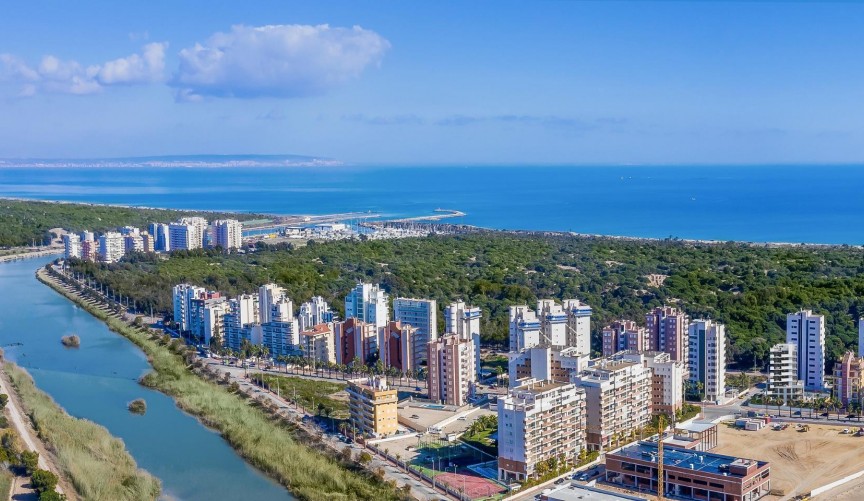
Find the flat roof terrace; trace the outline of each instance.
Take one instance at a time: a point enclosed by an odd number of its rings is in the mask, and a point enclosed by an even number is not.
[[[664,467],[677,467],[683,469],[719,475],[727,474],[732,477],[744,477],[729,470],[730,465],[741,465],[751,461],[760,468],[768,464],[768,462],[730,456],[707,452],[692,451],[674,448],[664,444],[664,454],[663,461]],[[607,455],[612,456],[621,456],[631,459],[652,463],[657,463],[658,448],[656,443],[646,442],[640,442],[623,448],[617,452]]]

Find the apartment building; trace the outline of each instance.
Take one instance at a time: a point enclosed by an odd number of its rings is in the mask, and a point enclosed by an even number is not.
[[[356,318],[352,317],[344,321],[334,323],[337,346],[337,363],[349,365],[359,358],[361,363],[365,363],[379,353],[379,331],[375,324],[362,321]]]
[[[235,350],[241,349],[244,340],[255,345],[263,344],[263,332],[259,319],[259,299],[257,294],[244,294],[229,300],[228,312],[223,317],[225,333],[224,341],[225,347]]]
[[[864,357],[864,318],[859,318],[858,325],[859,334],[858,355],[860,357]]]
[[[781,400],[784,404],[803,399],[804,393],[804,386],[802,381],[798,379],[798,365],[797,344],[780,343],[773,346],[769,353],[769,378],[767,382],[767,394],[769,398]]]
[[[798,379],[804,381],[805,389],[809,391],[820,391],[824,389],[825,355],[825,316],[813,314],[811,310],[803,310],[796,313],[787,314],[786,343],[797,345],[798,365]]]
[[[179,225],[192,225],[195,229],[194,236],[195,240],[190,243],[195,245],[190,248],[203,248],[208,238],[208,221],[202,217],[183,217],[178,220]]]
[[[725,400],[726,354],[725,325],[709,320],[698,319],[689,324],[689,380],[693,391],[699,391],[703,400],[720,403]],[[701,386],[701,390],[697,389]]]
[[[530,309],[527,305],[522,305],[518,306],[510,306],[509,311],[509,351],[516,352],[542,344],[541,343],[541,322],[535,311]]]
[[[535,476],[538,464],[553,458],[571,462],[585,446],[586,411],[585,392],[571,383],[529,380],[519,387],[511,389],[506,397],[499,398],[497,404],[498,426],[498,479],[503,482],[524,481]]]
[[[415,367],[419,367],[428,361],[428,343],[438,338],[437,302],[433,300],[406,298],[396,298],[393,303],[394,315],[394,320],[401,322],[402,326],[409,325],[417,330],[413,338],[415,344],[411,348],[412,358],[409,364]]]
[[[374,325],[376,329],[385,327],[389,321],[389,312],[388,297],[385,291],[377,284],[359,283],[346,295],[345,302],[345,318],[355,318],[365,323]]]
[[[592,313],[591,307],[577,299],[564,299],[562,303],[563,308],[568,317],[567,330],[567,346],[576,349],[579,354],[590,355],[590,321]]]
[[[672,360],[681,362],[686,366],[689,362],[689,317],[682,311],[673,307],[664,306],[655,308],[646,315],[646,325],[649,335],[650,345],[648,349],[652,351],[662,351],[670,354]]]
[[[98,243],[93,232],[87,231],[81,231],[80,237],[81,259],[88,261],[96,261],[98,258]],[[64,246],[64,252],[65,250],[65,244]]]
[[[586,368],[589,363],[589,355],[580,352],[578,348],[574,347],[559,349],[546,346],[530,348],[517,352],[509,352],[508,357],[508,366],[509,384],[511,388],[520,386],[525,379],[544,380],[559,382],[572,382],[582,369]]]
[[[143,252],[148,253],[155,252],[155,240],[153,235],[146,232],[141,233]]]
[[[586,437],[587,445],[590,450],[606,450],[615,442],[615,438],[630,434],[649,423],[652,415],[652,371],[638,362],[603,358],[584,370],[577,378],[577,385],[586,392]]]
[[[192,315],[191,301],[199,297],[207,292],[203,287],[198,287],[187,283],[175,285],[172,289],[173,315],[174,320],[178,325],[181,332],[191,330]]]
[[[136,233],[133,233],[123,236],[124,248],[124,253],[137,252],[144,252],[144,239],[140,232]]]
[[[209,346],[213,337],[218,336],[221,344],[224,333],[224,316],[228,311],[229,305],[227,299],[222,297],[218,292],[208,291],[189,300],[189,329],[190,337],[197,339],[199,343]]]
[[[414,351],[417,344],[417,339],[419,336],[419,330],[412,325],[406,324],[399,321],[391,321],[383,330],[383,340],[384,352],[382,355],[382,359],[387,367],[393,367],[404,373],[407,373],[420,368]],[[424,353],[428,352],[428,347],[424,347]]]
[[[663,414],[669,416],[682,409],[684,401],[684,385],[687,375],[683,362],[672,359],[671,354],[657,351],[645,352],[628,352],[618,353],[615,357],[624,360],[638,363],[651,370],[652,381],[651,386],[652,414]]]
[[[151,223],[148,228],[149,234],[153,236],[154,242],[154,250],[160,252],[167,252],[171,250],[170,241],[170,227],[168,224],[160,223]]]
[[[314,325],[311,329],[300,332],[300,338],[301,346],[304,356],[325,363],[337,364],[335,336],[333,325],[326,323]]]
[[[118,262],[124,255],[124,240],[122,234],[115,232],[104,232],[99,239],[99,260],[108,263]]]
[[[334,314],[329,305],[322,296],[313,296],[310,301],[301,304],[298,315],[299,326],[302,332],[310,330],[315,326],[324,323],[334,322]]]
[[[862,402],[862,377],[864,377],[864,358],[860,357],[856,357],[852,351],[847,351],[839,362],[834,366],[834,381],[835,395],[847,409],[852,404],[860,405]]]
[[[65,259],[78,258],[82,258],[82,249],[80,236],[74,233],[68,233],[63,235],[64,253]]]
[[[474,346],[470,340],[464,339],[455,334],[446,334],[429,343],[428,348],[429,357],[428,366],[428,391],[430,400],[450,405],[459,406],[466,405],[473,392],[477,371],[475,367]]]
[[[651,344],[648,330],[640,326],[633,321],[629,320],[619,320],[605,327],[602,332],[602,356],[607,357],[621,351],[646,351],[650,349]]]
[[[445,329],[445,333],[454,333],[464,339],[469,339],[474,343],[475,363],[475,367],[479,374],[481,365],[480,336],[480,321],[482,317],[482,313],[480,307],[467,306],[463,301],[456,301],[445,307],[444,311]]]
[[[211,227],[212,229],[213,245],[226,250],[236,249],[242,247],[242,225],[239,221],[232,219],[227,219],[223,220],[217,220],[212,223]]]
[[[190,250],[203,247],[201,246],[202,238],[199,234],[199,229],[194,225],[175,222],[169,225],[169,240],[168,245],[171,251],[182,250]]]
[[[389,389],[385,379],[380,377],[371,377],[348,381],[347,391],[349,398],[349,405],[350,421],[359,433],[375,437],[383,437],[395,434],[398,429],[397,412],[397,389]]]

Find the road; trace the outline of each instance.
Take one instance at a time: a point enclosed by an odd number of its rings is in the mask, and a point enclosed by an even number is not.
[[[5,371],[0,370],[0,389],[10,397],[5,408],[7,416],[27,450],[39,453],[38,464],[39,469],[51,471],[63,482],[60,468],[53,462],[44,445],[36,436],[29,419],[23,412],[18,396]],[[24,479],[16,476],[13,480],[13,486],[10,490],[10,499],[36,499],[34,491]],[[68,492],[58,483],[57,491],[62,494]],[[67,494],[70,499],[75,499]]]
[[[219,370],[220,373],[229,372],[231,382],[235,382],[240,386],[240,390],[253,398],[263,397],[277,406],[280,415],[288,417],[296,422],[308,432],[315,436],[320,436],[323,442],[339,453],[343,449],[348,446],[338,439],[336,434],[325,433],[309,419],[313,415],[300,409],[294,404],[270,391],[259,387],[249,381],[244,375],[244,368],[223,364],[213,359],[202,359],[209,368]],[[408,475],[405,471],[369,450],[373,457],[369,467],[373,472],[379,468],[384,470],[386,479],[395,481],[398,486],[409,485],[413,496],[422,501],[429,501],[452,498],[440,492],[434,491],[430,485],[413,476]],[[350,444],[356,456],[366,448],[357,444]],[[320,380],[325,378],[296,375],[308,379],[316,379]],[[249,374],[262,372],[255,369],[247,370]]]

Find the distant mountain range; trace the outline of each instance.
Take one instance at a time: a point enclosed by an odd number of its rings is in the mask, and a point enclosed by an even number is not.
[[[298,167],[331,166],[341,166],[343,162],[333,159],[296,155],[173,155],[165,156],[110,158],[80,159],[0,159],[0,167],[67,168],[78,168],[82,167],[99,168],[214,168],[235,167]]]

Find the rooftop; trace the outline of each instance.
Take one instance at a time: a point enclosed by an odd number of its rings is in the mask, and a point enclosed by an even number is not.
[[[549,380],[545,380],[541,381],[528,382],[512,389],[512,393],[520,393],[529,392],[535,394],[544,393],[548,391],[567,386],[572,386],[572,383],[564,382],[557,382]]]
[[[708,430],[712,428],[717,427],[717,424],[709,422],[704,422],[695,421],[695,422],[680,424],[675,426],[676,429],[683,430],[700,433]]]
[[[643,501],[647,498],[630,495],[626,495],[574,483],[570,485],[565,485],[554,490],[544,495],[547,500],[554,501]]]
[[[759,467],[769,464],[764,461],[751,460],[713,453],[700,451],[691,451],[664,446],[664,467],[675,467],[719,475],[727,473],[731,476],[739,476],[726,471],[729,464],[742,464],[740,462],[755,461]],[[623,448],[615,453],[609,454],[609,456],[620,456],[645,462],[656,463],[658,448],[656,443],[642,441]]]
[[[321,323],[323,324],[318,324],[314,326],[309,330],[300,332],[301,335],[309,336],[313,336],[332,332],[331,331],[330,326],[325,323]]]

